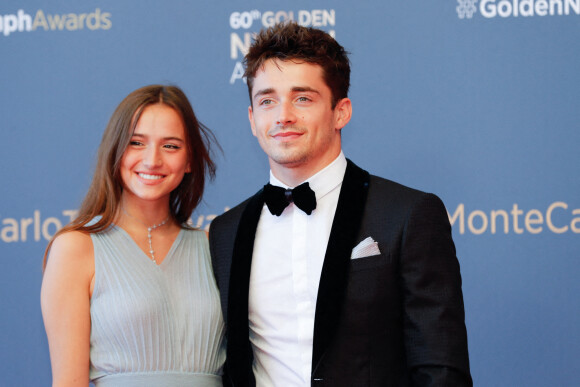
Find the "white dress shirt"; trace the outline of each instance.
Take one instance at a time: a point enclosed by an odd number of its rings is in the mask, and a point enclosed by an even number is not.
[[[279,217],[272,214],[264,204],[256,233],[250,279],[249,302],[249,316],[250,338],[254,353],[253,369],[257,386],[310,386],[314,321],[319,282],[332,224],[347,163],[342,152],[331,164],[307,180],[316,194],[317,206],[311,215],[307,215],[291,203]],[[270,173],[270,184],[290,188],[279,181]]]

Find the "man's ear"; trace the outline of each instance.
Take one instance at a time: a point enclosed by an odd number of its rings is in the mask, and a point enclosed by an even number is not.
[[[255,137],[256,135],[256,130],[254,121],[253,116],[253,111],[252,106],[249,106],[248,109],[248,116],[251,127],[252,132]]]
[[[334,111],[335,125],[335,129],[339,130],[346,126],[350,120],[352,115],[352,106],[350,98],[344,98],[337,102]]]

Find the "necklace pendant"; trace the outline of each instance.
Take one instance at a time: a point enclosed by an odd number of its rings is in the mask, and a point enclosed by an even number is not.
[[[149,251],[151,258],[153,263],[157,264],[154,254],[154,250],[152,244],[152,237],[151,232],[159,227],[160,227],[166,224],[166,223],[169,219],[170,215],[167,216],[161,223],[152,225],[153,226],[148,226],[143,222],[140,219],[136,218],[127,212],[124,208],[125,207],[121,207],[121,210],[128,216],[136,220],[141,223],[146,227],[147,227],[147,237],[150,250]]]

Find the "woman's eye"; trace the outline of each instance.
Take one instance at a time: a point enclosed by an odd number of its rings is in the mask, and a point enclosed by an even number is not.
[[[166,144],[164,147],[168,149],[180,149],[181,147],[177,145],[173,144]]]
[[[131,142],[130,140],[130,145],[135,146],[139,146],[144,145],[139,141],[132,140]]]

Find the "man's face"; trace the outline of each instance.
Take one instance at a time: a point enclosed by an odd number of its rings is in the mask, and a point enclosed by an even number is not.
[[[351,111],[350,99],[345,98],[339,101],[333,110],[331,106],[331,91],[324,81],[322,68],[318,65],[301,62],[283,61],[273,59],[265,62],[263,67],[256,72],[252,90],[252,104],[249,108],[249,118],[253,134],[257,137],[261,147],[268,156],[271,170],[279,178],[295,171],[300,176],[308,178],[329,164],[339,155],[341,148],[340,129],[346,125],[350,119]]]

